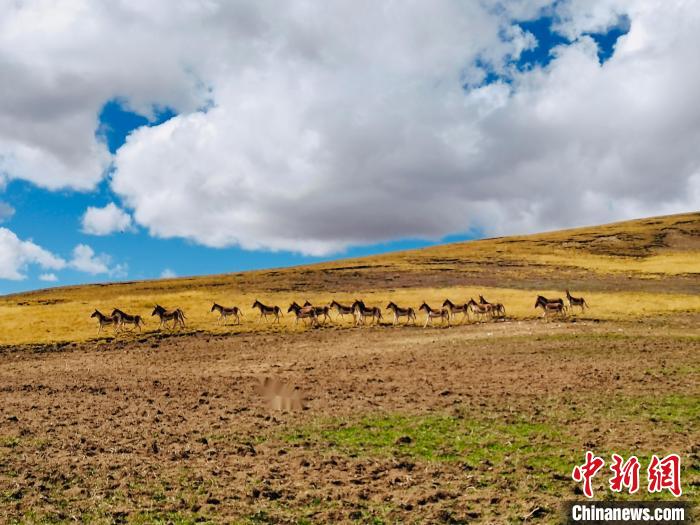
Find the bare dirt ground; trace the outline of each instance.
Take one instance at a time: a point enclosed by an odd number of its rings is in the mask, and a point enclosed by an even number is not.
[[[404,522],[485,523],[558,522],[559,501],[582,497],[569,473],[589,449],[609,459],[610,453],[637,454],[645,471],[650,453],[682,455],[684,498],[698,502],[700,491],[700,314],[624,322],[566,322],[516,321],[438,329],[404,328],[324,328],[302,333],[269,333],[226,335],[151,336],[129,342],[72,343],[62,347],[9,347],[0,354],[0,523],[255,523]],[[271,409],[257,387],[261,377],[276,377],[305,395],[305,410],[286,412]],[[595,479],[599,497],[611,498],[605,474]]]

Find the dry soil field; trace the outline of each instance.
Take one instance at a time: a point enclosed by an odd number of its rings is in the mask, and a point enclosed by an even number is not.
[[[15,523],[436,523],[557,523],[560,500],[582,498],[570,472],[589,449],[603,456],[637,454],[645,467],[650,454],[680,453],[683,463],[683,499],[700,500],[700,213],[525,237],[487,240],[310,267],[165,281],[54,289],[0,299],[0,522]],[[349,320],[313,330],[293,326],[288,316],[279,328],[256,324],[249,306],[254,298],[286,306],[291,299],[324,302],[361,296],[373,304],[434,302],[478,295],[506,303],[506,322],[465,324],[449,328],[391,327],[352,327]],[[96,338],[91,309],[118,306],[149,315],[155,301],[184,308],[189,318],[187,331],[158,333],[150,319],[145,333]],[[565,286],[587,297],[592,309],[565,321],[542,322],[532,308],[537,292],[561,295]],[[271,406],[258,385],[263,377],[275,378],[304,400],[304,409],[287,411]],[[247,313],[242,326],[217,327],[208,309],[213,301],[242,306]],[[593,484],[600,498],[612,498],[603,474]],[[43,321],[30,320],[39,311]],[[644,490],[633,499],[648,498]]]

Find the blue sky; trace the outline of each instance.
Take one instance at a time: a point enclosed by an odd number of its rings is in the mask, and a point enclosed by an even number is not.
[[[144,228],[137,227],[136,231],[99,236],[87,235],[81,232],[81,217],[88,206],[103,206],[115,199],[104,181],[97,191],[82,193],[69,191],[51,192],[21,181],[11,181],[7,187],[3,199],[15,208],[15,214],[1,225],[11,228],[19,237],[30,239],[54,253],[67,255],[77,243],[87,243],[98,253],[108,253],[114,263],[126,264],[128,275],[112,278],[101,275],[92,276],[69,268],[56,273],[61,277],[57,285],[159,278],[166,268],[179,276],[215,274],[303,264],[335,259],[339,256],[313,257],[291,252],[249,251],[237,247],[223,248],[210,248],[182,239],[164,239],[150,236]],[[352,257],[427,246],[436,242],[409,239],[352,248],[342,253],[341,257]],[[15,280],[0,279],[0,293],[4,294],[45,287],[52,284],[40,281],[38,276],[47,272],[38,268],[29,268],[27,279]],[[479,237],[478,233],[444,237],[443,242]],[[116,130],[116,121],[111,121]]]
[[[662,91],[643,94],[657,106],[629,107],[625,82],[643,68],[638,50],[649,30],[635,36],[631,60],[610,65],[618,40],[636,26],[652,27],[653,11],[559,0],[539,9],[523,8],[514,19],[507,7],[467,6],[464,13],[447,1],[396,12],[371,5],[356,16],[371,21],[354,27],[340,10],[320,13],[329,32],[314,27],[300,37],[295,3],[272,13],[253,3],[260,24],[239,29],[241,3],[215,14],[194,11],[192,25],[172,14],[167,4],[151,6],[158,24],[146,16],[133,20],[132,39],[116,49],[105,44],[121,27],[102,11],[88,9],[78,19],[63,18],[54,31],[15,31],[12,38],[32,38],[33,54],[22,54],[28,43],[0,40],[0,47],[25,69],[14,71],[13,106],[0,109],[10,124],[0,123],[0,238],[16,253],[0,261],[0,294],[58,285],[107,281],[157,278],[167,271],[181,277],[311,263],[496,235],[535,231],[694,208],[695,154],[687,124],[680,118],[665,126],[677,152],[665,159],[652,119],[669,113]],[[132,227],[100,234],[83,232],[85,210],[115,206]],[[687,65],[657,51],[649,65],[686,75]],[[650,157],[678,167],[661,189]],[[669,30],[655,36],[657,44],[683,37]],[[463,77],[462,102],[447,78]],[[111,50],[115,67],[103,67],[103,47]],[[642,129],[648,134],[635,139],[638,150],[630,149],[628,136]],[[101,28],[105,41],[89,40],[101,31],[80,32],[92,26]],[[561,194],[574,195],[567,207],[560,206]],[[694,77],[681,84],[691,93]],[[356,44],[348,49],[345,29]],[[80,245],[84,261],[75,262]],[[686,12],[669,13],[682,20]],[[17,16],[18,27],[29,19]],[[56,281],[40,280],[49,273]],[[54,79],[47,87],[39,79]]]

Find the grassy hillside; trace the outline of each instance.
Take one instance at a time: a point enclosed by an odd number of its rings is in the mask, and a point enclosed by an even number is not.
[[[333,299],[343,302],[361,295],[368,303],[384,306],[389,299],[416,306],[423,300],[437,306],[446,297],[463,302],[482,293],[490,300],[505,303],[510,318],[528,318],[536,316],[533,306],[535,292],[558,296],[568,287],[576,295],[584,294],[593,308],[584,316],[602,319],[612,319],[700,311],[700,212],[524,236],[508,237],[450,244],[423,249],[293,268],[165,280],[55,288],[0,298],[0,345],[81,341],[95,337],[97,324],[89,316],[96,307],[108,314],[114,306],[148,317],[147,331],[157,327],[150,317],[154,303],[183,308],[189,318],[188,330],[223,331],[250,331],[278,329],[256,324],[251,305],[254,299],[286,308],[290,301],[308,299],[321,305]],[[247,314],[241,327],[218,327],[209,309],[213,301],[241,306]],[[291,316],[285,316],[283,329],[291,328]]]

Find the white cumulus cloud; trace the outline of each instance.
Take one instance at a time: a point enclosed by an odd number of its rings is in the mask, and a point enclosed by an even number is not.
[[[82,232],[95,235],[107,235],[116,232],[123,232],[129,230],[132,225],[132,220],[130,215],[113,203],[110,203],[102,208],[92,207],[88,207],[82,218]]]
[[[700,88],[700,12],[693,2],[646,0],[483,1],[396,2],[373,0],[321,3],[261,1],[186,2],[173,9],[171,1],[54,2],[0,0],[0,75],[14,80],[0,85],[0,179],[21,178],[49,188],[93,188],[113,159],[111,187],[134,219],[154,236],[187,238],[199,244],[326,254],[354,245],[405,237],[434,238],[479,227],[489,234],[515,233],[699,208],[697,177],[700,172],[700,106],[695,102]],[[149,117],[156,105],[172,107],[180,115],[161,125],[134,131],[112,160],[95,134],[99,107],[114,97]],[[554,15],[555,29],[571,41],[555,49],[550,64],[516,71],[512,61],[537,42],[516,21],[543,13]],[[622,24],[630,31],[618,40],[612,57],[601,65],[593,34]],[[84,230],[106,232],[123,225],[128,214],[115,206],[106,222],[90,221]],[[488,70],[507,80],[481,86]],[[107,268],[98,261],[84,267]]]
[[[465,12],[429,5],[433,18],[414,6],[399,14],[386,7],[381,13],[358,9],[351,18],[340,9],[325,9],[313,16],[278,20],[280,31],[250,36],[263,42],[240,68],[213,79],[213,108],[180,116],[160,126],[137,130],[118,152],[112,187],[134,210],[134,218],[155,236],[188,238],[210,246],[282,249],[321,255],[354,245],[410,236],[437,237],[477,225],[489,233],[522,232],[664,212],[696,209],[700,204],[688,190],[690,178],[700,167],[700,110],[694,101],[700,89],[700,66],[693,56],[700,42],[700,14],[687,3],[613,2],[561,3],[558,29],[575,41],[558,49],[548,67],[510,73],[511,81],[465,91],[460,76],[481,47],[476,43],[499,25],[484,15],[486,29],[472,28]],[[601,65],[595,40],[583,33],[613,27],[623,14],[632,22],[629,33],[619,39],[613,58]],[[516,55],[532,37],[515,32],[513,41],[487,47],[496,69],[509,52]],[[418,19],[426,19],[425,35],[419,29]],[[352,31],[359,31],[351,46],[347,39]]]
[[[160,278],[165,279],[173,278],[177,277],[177,276],[176,272],[169,268],[165,268],[160,274]]]
[[[73,249],[71,257],[67,260],[38,245],[30,240],[22,240],[13,231],[0,226],[0,279],[19,280],[26,279],[28,267],[33,265],[45,270],[63,270],[68,268],[93,275],[104,274],[114,278],[126,277],[127,273],[127,268],[125,264],[112,264],[112,258],[107,254],[97,254],[89,245],[79,244]],[[53,282],[58,281],[58,276],[53,272],[44,272],[37,277],[42,281]]]
[[[103,274],[107,274],[114,277],[122,277],[126,275],[126,266],[119,264],[111,267],[111,257],[107,254],[96,254],[94,250],[89,246],[84,244],[79,244],[74,248],[69,265],[72,268],[82,272],[94,275]]]
[[[0,84],[0,177],[22,179],[50,189],[69,188],[89,191],[101,180],[110,161],[110,155],[105,144],[96,136],[99,109],[110,99],[121,98],[138,111],[150,114],[153,104],[161,104],[185,111],[201,105],[206,98],[206,88],[193,65],[193,57],[187,56],[187,39],[181,38],[189,14],[187,9],[173,9],[169,2],[148,2],[149,6],[129,0],[105,3],[62,0],[56,2],[0,0],[0,73],[3,79],[12,79]],[[203,47],[206,36],[203,30],[197,39]]]
[[[65,260],[53,254],[29,240],[20,240],[15,233],[6,228],[0,227],[0,279],[19,280],[26,278],[26,270],[28,265],[36,265],[44,269],[59,270],[65,268],[67,264]]]

